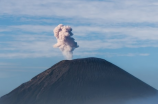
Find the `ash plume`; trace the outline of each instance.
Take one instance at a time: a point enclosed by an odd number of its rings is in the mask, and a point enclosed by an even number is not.
[[[66,59],[71,60],[73,56],[73,52],[75,48],[80,47],[76,44],[78,43],[74,41],[76,40],[72,37],[70,36],[73,36],[72,29],[70,26],[64,26],[63,24],[59,24],[56,28],[55,26],[54,33],[55,38],[56,36],[57,42],[55,45],[52,46],[55,48],[59,48],[62,52]]]

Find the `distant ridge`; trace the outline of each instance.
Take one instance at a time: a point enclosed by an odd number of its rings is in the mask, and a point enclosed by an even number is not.
[[[20,86],[1,98],[0,99],[0,104],[108,104],[122,104],[127,101],[133,99],[139,98],[143,98],[155,95],[157,92],[157,90],[138,79],[122,69],[107,61],[103,59],[91,57],[89,58],[78,59],[72,60],[65,60],[61,61],[50,68],[39,74],[33,78],[29,81],[21,85]]]

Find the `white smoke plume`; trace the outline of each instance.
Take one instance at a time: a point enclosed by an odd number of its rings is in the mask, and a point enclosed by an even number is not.
[[[57,42],[53,47],[56,48],[58,47],[62,52],[66,59],[71,60],[73,56],[73,52],[75,48],[80,47],[76,44],[78,43],[74,41],[75,39],[71,37],[73,34],[71,31],[72,31],[72,28],[69,26],[65,26],[61,24],[59,24],[56,28],[55,26],[54,33],[55,38],[56,36]]]

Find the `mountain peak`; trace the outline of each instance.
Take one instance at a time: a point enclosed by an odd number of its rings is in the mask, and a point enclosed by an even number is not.
[[[92,57],[88,58],[84,58],[71,60],[63,60],[41,73],[36,76],[29,81],[23,84],[11,92],[0,99],[0,104],[3,102],[2,104],[53,104],[51,103],[58,104],[101,104],[100,101],[105,103],[112,104],[119,104],[118,101],[121,104],[127,100],[129,100],[135,98],[141,98],[154,95],[158,91],[153,88],[127,72],[111,63],[103,59]]]

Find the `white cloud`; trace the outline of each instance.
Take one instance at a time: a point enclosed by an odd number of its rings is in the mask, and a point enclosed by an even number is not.
[[[83,57],[87,56],[85,57],[92,57],[100,55],[100,56],[109,57],[120,57],[124,56],[128,57],[141,56],[148,56],[151,54],[147,53],[115,53],[111,52],[113,53],[109,52],[95,52],[89,51],[91,52],[87,51],[87,52],[81,50],[74,53],[75,56]]]
[[[1,54],[0,52],[0,57],[3,58],[31,58],[44,57],[49,57],[56,56],[60,56],[60,54],[58,53],[54,53],[56,52],[52,53],[54,52],[44,53],[37,52],[33,53],[29,52],[23,53],[24,52],[19,53],[21,52],[17,52],[13,53],[11,52],[9,53],[3,53]]]
[[[149,56],[151,54],[145,53],[133,53],[121,54],[116,53],[116,56],[131,56],[129,57],[136,56]]]
[[[53,33],[53,28],[54,30],[55,26],[51,26],[37,25],[19,25],[15,26],[9,26],[9,28],[8,26],[9,30],[16,30],[25,31],[38,33],[45,32],[49,32]]]
[[[8,63],[0,62],[0,66],[2,66],[13,65],[12,63]]]
[[[137,28],[133,27],[115,27],[111,28],[98,26],[72,26],[73,28],[73,32],[75,36],[85,37],[87,35],[91,35],[91,33],[96,32],[98,33],[94,35],[98,36],[96,37],[102,37],[106,39],[111,37],[115,37],[122,36],[122,38],[127,38],[127,37],[133,40],[142,40],[140,41],[148,40],[157,41],[158,39],[158,29],[156,28],[146,27],[142,28],[138,27]],[[28,32],[39,33],[41,34],[42,32],[51,33],[52,37],[53,35],[53,30],[55,26],[45,25],[46,26],[40,25],[18,25],[14,26],[10,26],[6,27],[9,31],[19,30],[23,32]]]
[[[4,51],[6,50],[8,52],[0,52],[0,57],[3,58],[19,58],[38,57],[47,57],[58,56],[62,56],[61,52],[57,49],[53,48],[52,45],[57,42],[56,41],[55,37],[46,35],[32,35],[26,34],[22,35],[17,35],[12,37],[14,37],[13,41],[9,41],[4,43],[7,44],[7,49],[5,44],[2,48],[1,46],[1,50]],[[105,40],[77,40],[78,43],[80,47],[75,52],[76,55],[85,55],[89,54],[90,55],[89,51],[94,51],[90,53],[92,54],[91,55],[99,54],[101,53],[95,52],[96,50],[109,48],[110,49],[114,49],[126,47],[130,47],[134,46],[130,40],[130,38],[120,39],[108,39],[107,41],[105,37]],[[133,54],[119,54],[113,53],[111,54],[107,53],[103,53],[104,55],[115,56],[132,56]],[[135,54],[134,52],[134,57],[136,55],[144,56],[148,56],[148,54],[144,53]],[[84,50],[84,52],[80,52],[83,50]],[[135,46],[138,47],[142,47],[140,46]]]
[[[114,0],[110,2],[102,1],[63,1],[57,0],[59,1],[53,0],[44,0],[46,1],[38,0],[15,0],[17,1],[11,0],[1,0],[0,3],[0,8],[1,6],[0,13],[2,15],[6,14],[13,15],[20,15],[39,16],[47,17],[58,16],[71,18],[73,17],[83,19],[95,19],[95,21],[99,20],[115,22],[158,22],[158,20],[157,9],[158,9],[156,0],[150,1],[152,0],[136,0],[130,1],[124,0],[120,1]]]
[[[119,35],[122,35],[132,37],[137,38],[141,40],[158,40],[158,29],[156,28],[146,27],[142,28],[138,27],[115,27],[111,28],[98,26],[93,27],[95,26],[74,26],[74,30],[77,34],[74,35],[80,35],[81,32],[81,34],[84,33],[83,35],[88,35],[88,33],[93,32],[98,32],[110,37],[110,36],[117,35],[115,36]],[[99,33],[98,35],[100,35]]]
[[[92,27],[86,26],[73,26],[73,31],[75,38],[79,45],[80,46],[78,50],[83,50],[86,52],[91,51],[95,51],[101,49],[116,49],[128,47],[129,48],[150,47],[158,47],[158,34],[157,36],[158,30],[155,28],[130,28],[126,27],[114,28],[107,28],[96,26],[90,26]],[[55,37],[53,35],[53,31],[49,34],[42,34],[42,32],[47,32],[53,30],[53,26],[45,25],[46,26],[38,25],[18,25],[14,26],[8,26],[7,29],[11,31],[14,31],[14,29],[18,29],[22,31],[29,32],[34,32],[31,34],[23,34],[17,35],[11,34],[13,35],[7,35],[8,37],[12,39],[4,42],[1,42],[1,46],[0,50],[4,52],[0,52],[0,57],[6,58],[24,57],[22,58],[31,57],[44,57],[59,56],[62,54],[61,53],[58,49],[54,49],[52,46],[56,41]],[[140,56],[148,56],[148,54],[140,53]],[[127,54],[129,55],[121,55],[124,56],[132,56],[132,54]],[[92,37],[91,33],[96,33]],[[81,34],[79,33],[83,34],[85,35],[79,35]],[[114,55],[117,56],[119,55]]]
[[[56,40],[52,38],[54,37],[43,35],[20,35],[18,36],[16,35],[13,40],[14,41],[9,41],[4,43],[7,44],[7,49],[6,49],[6,45],[2,45],[4,46],[0,48],[2,49],[0,50],[7,50],[7,52],[0,52],[0,57],[7,58],[17,58],[21,57],[19,58],[34,57],[46,57],[57,56],[61,55],[58,53],[60,53],[58,49],[54,49],[52,46],[56,41]]]
[[[149,54],[147,53],[144,53],[140,54],[140,56],[149,56]]]
[[[0,29],[0,33],[1,32],[9,31],[7,29]],[[0,34],[0,36],[1,36],[1,35]]]
[[[95,32],[99,33],[95,35],[104,35],[108,37],[108,36],[110,37],[116,35],[116,36],[121,35],[122,37],[122,35],[130,37],[137,38],[141,40],[158,40],[158,32],[157,28],[146,27],[142,28],[128,27],[120,27],[114,28],[116,27],[110,28],[106,27],[94,26],[72,26],[73,28],[73,32],[75,35],[76,36],[82,36],[89,35],[89,33]],[[33,32],[37,33],[46,32],[51,32],[53,37],[53,30],[55,26],[51,26],[47,25],[43,26],[44,25],[18,25],[20,26],[16,25],[18,26],[8,26],[7,29],[11,31],[15,30],[19,29],[17,30],[28,32]]]
[[[147,27],[142,28],[138,27],[137,28],[135,27],[116,27],[118,28],[114,27],[112,28],[97,26],[72,26],[73,28],[73,32],[75,35],[76,36],[82,36],[89,35],[89,33],[96,32],[97,32],[99,33],[95,35],[100,35],[101,32],[101,35],[110,36],[108,37],[112,36],[117,35],[115,36],[122,35],[127,36],[140,39],[141,40],[158,40],[158,32],[157,28]],[[52,33],[52,37],[53,35],[53,30],[55,26],[51,26],[47,25],[43,26],[44,25],[18,25],[16,26],[8,26],[7,29],[11,31],[16,30],[18,30],[28,32],[36,32],[34,33],[48,32]]]

